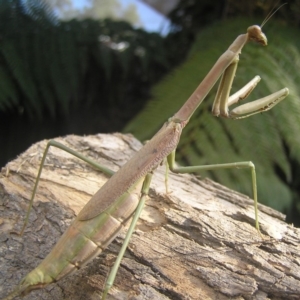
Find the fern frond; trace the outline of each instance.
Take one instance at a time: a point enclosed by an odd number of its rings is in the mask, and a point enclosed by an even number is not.
[[[43,0],[31,0],[27,1],[15,0],[2,0],[4,5],[0,7],[0,37],[0,63],[6,73],[6,78],[10,76],[17,96],[18,108],[14,104],[15,99],[9,103],[9,98],[0,89],[0,109],[5,110],[10,107],[18,111],[20,106],[27,117],[43,119],[43,115],[49,115],[53,118],[57,116],[67,116],[72,112],[91,109],[91,107],[100,107],[99,111],[114,111],[114,107],[125,105],[130,89],[135,90],[145,82],[147,86],[157,79],[159,73],[157,66],[168,57],[164,54],[163,37],[135,29],[128,23],[120,21],[105,20],[99,21],[91,20],[59,22]],[[125,51],[117,47],[122,45],[127,45]],[[107,42],[101,41],[101,36],[107,37]],[[162,64],[158,68],[163,69]],[[138,88],[142,91],[143,87]]]

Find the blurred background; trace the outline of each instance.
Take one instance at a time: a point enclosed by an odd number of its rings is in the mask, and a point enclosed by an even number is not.
[[[254,1],[240,0],[203,1],[189,0],[46,0],[0,0],[0,163],[1,167],[35,142],[68,134],[82,135],[120,131],[132,133],[142,141],[150,138],[170,116],[176,112],[201,81],[217,59],[228,47],[239,34],[245,33],[248,26],[261,23],[270,12],[287,1],[259,0]],[[214,118],[210,113],[216,89],[208,96],[191,120],[184,132],[178,149],[177,160],[184,165],[223,163],[253,160],[257,169],[259,201],[285,213],[289,222],[300,225],[300,77],[300,38],[300,0],[291,0],[277,11],[263,28],[270,45],[263,47],[250,43],[243,49],[232,92],[236,91],[256,75],[260,75],[263,79],[249,98],[253,100],[264,96],[287,86],[291,91],[287,99],[267,113],[237,121]],[[201,173],[229,187],[251,196],[251,177],[249,171],[236,169]]]

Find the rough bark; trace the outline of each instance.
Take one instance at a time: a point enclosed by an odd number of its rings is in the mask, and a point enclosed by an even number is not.
[[[300,299],[300,230],[284,222],[284,217],[281,213],[259,204],[259,214],[262,238],[254,227],[254,216],[253,201],[247,197],[209,180],[190,175],[169,174],[169,187],[170,193],[166,195],[164,180],[165,169],[162,165],[156,170],[151,187],[150,196],[123,260],[114,285],[110,292],[108,299]],[[33,146],[15,160],[9,163],[2,170],[0,179],[1,207],[0,229],[1,233],[0,256],[1,254],[0,299],[16,286],[21,278],[34,268],[47,254],[74,217],[108,177],[96,171],[85,163],[60,150],[51,148],[43,173],[28,225],[22,238],[9,232],[21,229],[39,164],[47,141],[43,141]],[[97,299],[102,290],[107,275],[125,235],[123,231],[105,252],[91,263],[74,274],[41,290],[34,291],[23,299]],[[69,136],[57,140],[115,170],[127,160],[142,146],[131,135],[99,135],[85,137]]]

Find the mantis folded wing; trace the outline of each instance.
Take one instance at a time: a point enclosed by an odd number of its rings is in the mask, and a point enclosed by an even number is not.
[[[176,168],[174,163],[175,151],[182,131],[194,112],[222,74],[222,77],[213,108],[213,115],[236,119],[244,118],[260,112],[267,111],[285,98],[288,94],[289,89],[285,88],[267,97],[242,106],[229,112],[229,106],[246,97],[259,81],[259,77],[254,78],[242,91],[229,98],[229,93],[237,65],[239,53],[243,47],[250,39],[264,45],[268,43],[259,26],[250,26],[245,34],[239,35],[229,48],[218,60],[211,70],[188,100],[176,114],[168,120],[152,139],[131,159],[116,173],[103,186],[84,207],[68,230],[64,234],[53,250],[40,265],[23,279],[15,291],[5,299],[11,299],[20,293],[24,294],[41,287],[61,278],[83,266],[102,251],[114,238],[133,213],[134,217],[119,255],[109,276],[103,295],[104,300],[113,282],[120,263],[144,204],[149,188],[151,180],[151,174],[167,156],[171,171],[176,172],[192,172],[202,170],[201,166],[182,168]],[[255,207],[256,228],[259,230],[257,211],[257,201],[256,182],[254,165],[250,162],[208,166],[210,168],[223,167],[246,167],[251,169]],[[145,178],[141,192],[141,200],[135,198],[136,190],[140,190],[139,186]],[[41,172],[40,170],[31,202],[32,203]],[[63,149],[62,145],[52,142],[56,146]]]

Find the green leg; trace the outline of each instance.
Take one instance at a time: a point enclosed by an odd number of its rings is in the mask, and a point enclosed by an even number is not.
[[[102,300],[105,300],[110,288],[111,288],[113,284],[119,267],[122,259],[129,243],[129,242],[141,213],[145,203],[146,198],[148,194],[151,181],[152,177],[152,173],[148,173],[143,183],[141,194],[141,198],[135,212],[131,223],[117,258],[109,274],[108,278],[106,282],[104,291],[102,296]]]
[[[251,161],[245,162],[230,163],[222,164],[217,164],[201,166],[178,167],[176,167],[175,160],[175,149],[168,157],[167,159],[169,167],[172,172],[179,173],[189,173],[202,171],[207,170],[221,169],[228,168],[246,168],[250,169],[251,173],[252,181],[252,186],[254,203],[255,215],[255,226],[256,228],[259,232],[258,212],[257,187],[256,178],[255,166]]]
[[[51,146],[58,148],[65,151],[86,162],[95,168],[99,170],[108,175],[112,176],[114,173],[113,171],[107,168],[100,165],[95,161],[86,157],[79,153],[54,140],[50,140],[47,144],[46,148],[45,148],[44,152],[39,169],[30,201],[29,206],[24,223],[24,224],[20,233],[20,235],[22,235],[28,222],[29,217],[31,208],[32,208],[33,202],[37,189],[38,185],[41,175],[44,164],[48,151]]]

